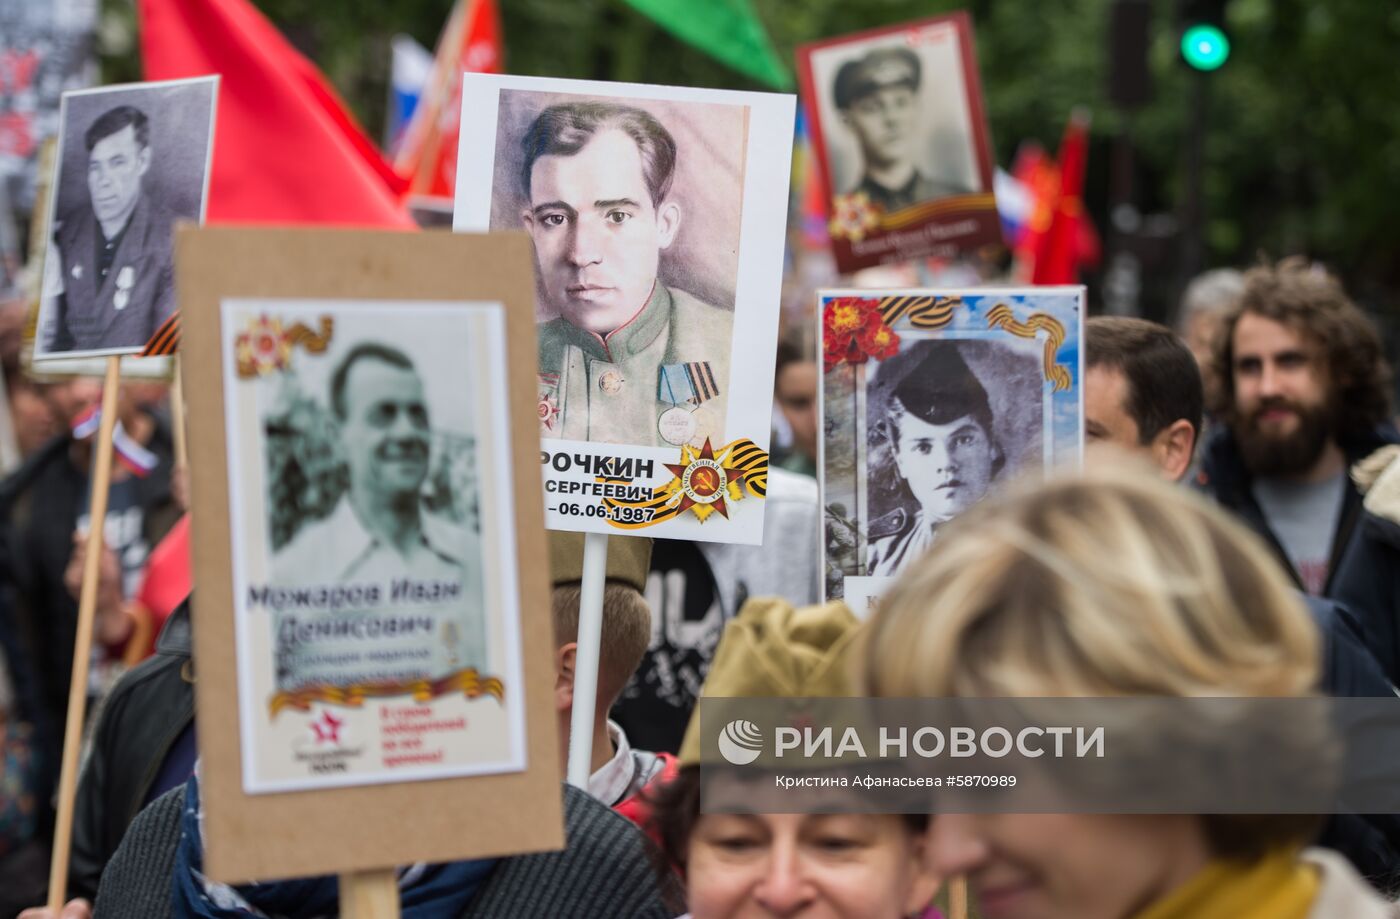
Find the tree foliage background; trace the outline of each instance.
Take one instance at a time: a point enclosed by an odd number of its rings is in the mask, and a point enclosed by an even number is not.
[[[1226,15],[1234,52],[1223,69],[1211,75],[1205,174],[1205,240],[1208,265],[1246,265],[1262,255],[1303,253],[1324,261],[1344,276],[1354,295],[1381,312],[1395,309],[1400,296],[1400,105],[1396,104],[1400,55],[1400,4],[1384,0],[1230,0]],[[1087,105],[1095,115],[1086,200],[1100,230],[1106,229],[1110,143],[1125,123],[1107,100],[1109,0],[1043,0],[1034,4],[973,0],[752,0],[781,55],[790,61],[796,44],[961,8],[972,13],[996,159],[1007,167],[1021,141],[1036,140],[1053,152],[1072,106]],[[734,88],[762,88],[669,35],[620,0],[501,0],[508,69],[513,73]],[[373,136],[381,137],[386,107],[390,36],[403,31],[432,49],[452,0],[254,0],[257,6],[329,75]],[[1177,56],[1176,0],[1155,0],[1151,60],[1156,96],[1132,119],[1137,205],[1145,212],[1173,212],[1182,193],[1191,75]],[[106,0],[105,80],[140,78],[131,0]]]

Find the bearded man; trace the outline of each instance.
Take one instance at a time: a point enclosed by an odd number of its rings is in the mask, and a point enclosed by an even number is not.
[[[1212,371],[1220,384],[1213,408],[1223,423],[1207,445],[1198,483],[1224,506],[1238,514],[1269,542],[1300,587],[1314,595],[1333,596],[1333,576],[1361,517],[1361,497],[1347,474],[1350,466],[1379,447],[1400,439],[1390,424],[1389,370],[1375,328],[1329,273],[1297,258],[1249,270],[1238,302],[1225,314],[1216,343]]]

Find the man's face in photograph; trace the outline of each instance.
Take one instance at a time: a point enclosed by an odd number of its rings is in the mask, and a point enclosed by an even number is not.
[[[128,125],[120,130],[97,141],[89,153],[87,179],[93,210],[98,219],[103,222],[121,220],[131,213],[140,194],[142,177],[149,167],[150,151],[138,143],[134,126]]]
[[[894,448],[897,467],[928,521],[943,521],[951,518],[979,500],[987,491],[993,475],[994,451],[989,435],[974,417],[966,415],[945,424],[929,423],[907,412],[900,412]]]
[[[371,358],[364,358],[353,364],[346,378],[343,399],[345,415],[341,422],[341,435],[351,473],[352,488],[365,488],[378,495],[404,496],[417,494],[427,476],[430,448],[429,416],[421,380],[414,371]]]
[[[856,135],[867,163],[878,168],[912,160],[918,97],[911,84],[908,68],[900,62],[891,60],[874,65],[870,72],[870,80],[879,85],[856,98],[842,114],[845,122]]]
[[[674,241],[681,212],[674,202],[653,203],[644,176],[641,150],[627,134],[614,128],[599,130],[574,156],[542,155],[533,165],[530,178],[530,202],[523,219],[533,238],[540,277],[547,300],[574,326],[604,336],[628,322],[646,303],[656,280],[660,253]]]

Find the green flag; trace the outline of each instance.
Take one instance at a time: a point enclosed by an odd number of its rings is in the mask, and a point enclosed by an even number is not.
[[[628,4],[683,40],[737,70],[761,82],[782,90],[792,89],[793,81],[790,72],[775,50],[763,26],[748,0],[627,0]]]

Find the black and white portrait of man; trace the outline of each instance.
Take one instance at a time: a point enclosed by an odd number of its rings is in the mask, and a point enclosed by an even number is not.
[[[138,352],[174,310],[173,231],[176,220],[198,221],[202,215],[212,134],[215,79],[66,94],[64,100],[59,174],[55,196],[53,232],[44,266],[45,279],[35,356]]]

